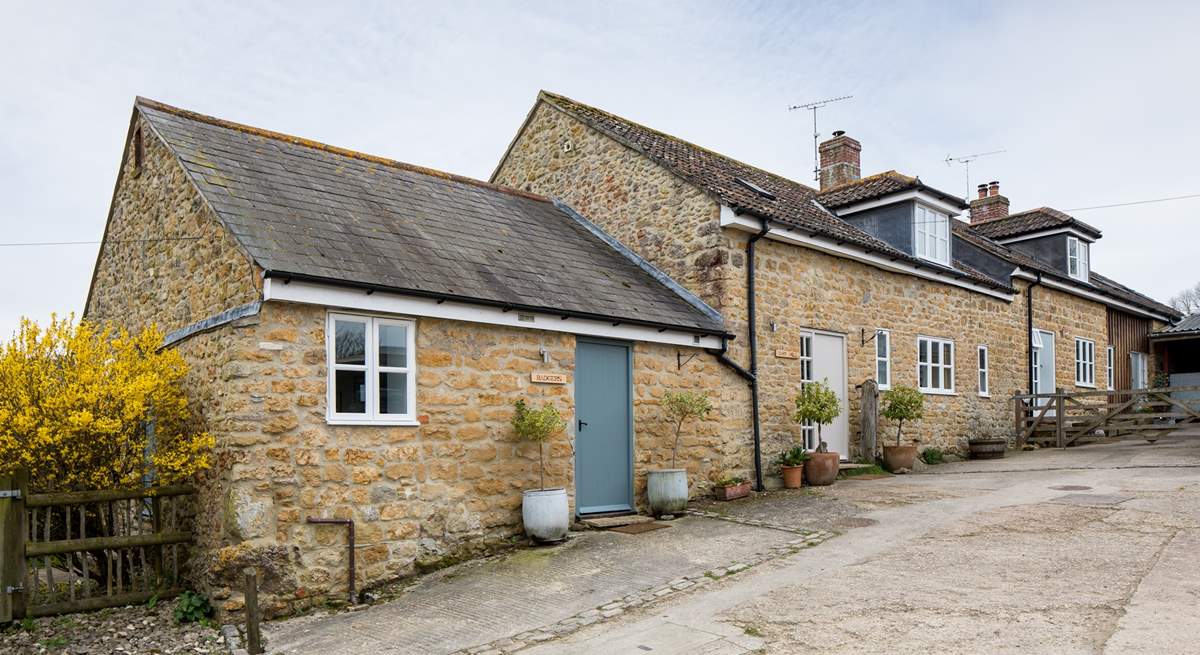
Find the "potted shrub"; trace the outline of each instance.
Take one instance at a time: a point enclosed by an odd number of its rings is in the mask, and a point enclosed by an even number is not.
[[[818,436],[818,446],[805,463],[805,475],[810,485],[821,486],[833,484],[838,474],[840,458],[839,453],[827,451],[827,446],[822,437],[822,426],[831,422],[841,414],[841,404],[836,392],[828,385],[827,381],[805,383],[795,398],[796,410],[792,419],[798,423],[811,422],[816,424]]]
[[[548,403],[540,409],[530,409],[523,399],[517,401],[511,424],[515,433],[520,440],[537,443],[539,452],[539,489],[524,491],[522,507],[523,522],[526,533],[532,540],[540,542],[551,542],[560,541],[566,537],[570,521],[567,493],[564,487],[546,488],[544,470],[544,444],[549,438],[563,430],[566,424],[556,407]]]
[[[885,467],[893,473],[903,470],[913,470],[918,448],[914,445],[902,446],[902,425],[905,420],[913,421],[923,417],[923,396],[917,389],[903,385],[897,385],[884,393],[881,415],[886,418],[897,422],[897,441],[895,446],[883,446],[883,456]]]
[[[647,497],[651,513],[656,516],[671,515],[680,513],[685,510],[689,498],[687,470],[675,467],[679,443],[683,426],[691,418],[702,419],[712,411],[712,405],[707,393],[690,391],[665,393],[661,405],[666,416],[674,425],[675,429],[670,468],[650,470],[647,474]]]
[[[714,497],[718,500],[727,501],[745,497],[749,495],[750,491],[750,483],[747,478],[739,476],[730,476],[726,475],[718,479],[714,484]]]
[[[781,475],[785,488],[795,489],[802,487],[805,462],[809,461],[810,455],[802,445],[795,445],[780,456],[779,461]]]

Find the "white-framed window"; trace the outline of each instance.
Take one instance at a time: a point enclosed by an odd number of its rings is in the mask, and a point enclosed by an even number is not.
[[[336,313],[329,313],[326,333],[328,372],[327,422],[337,424],[380,424],[397,425],[416,424],[415,399],[415,321],[409,320]]]
[[[1089,244],[1085,241],[1073,236],[1067,236],[1067,250],[1068,272],[1071,277],[1085,282],[1089,280]]]
[[[918,387],[922,392],[936,394],[953,394],[955,389],[954,380],[954,343],[949,340],[920,336],[918,340]]]
[[[914,219],[914,254],[918,257],[948,266],[950,262],[950,228],[948,215],[916,203]]]
[[[811,334],[800,334],[800,373],[802,388],[805,384],[813,382],[813,338]],[[817,427],[813,421],[803,421],[801,425],[802,442],[807,449],[813,449],[818,445],[816,441]]]
[[[1131,389],[1143,389],[1148,388],[1148,372],[1147,359],[1145,354],[1138,352],[1130,352],[1131,376]]]
[[[880,389],[889,389],[891,376],[891,349],[890,332],[886,330],[876,330],[876,380]]]
[[[1075,342],[1075,382],[1076,386],[1095,387],[1095,345],[1093,341],[1076,337]]]
[[[978,373],[978,395],[985,397],[990,397],[989,374],[989,366],[988,347],[985,345],[979,345],[977,351]]]
[[[1106,386],[1107,390],[1114,390],[1114,372],[1115,350],[1114,346],[1109,345],[1106,349]]]

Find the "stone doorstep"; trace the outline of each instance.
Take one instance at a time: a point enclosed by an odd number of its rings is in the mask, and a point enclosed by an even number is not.
[[[644,523],[653,522],[654,518],[649,516],[630,514],[631,515],[611,516],[607,516],[591,518],[585,518],[581,522],[591,528],[596,529],[606,529]]]
[[[858,463],[852,463],[849,462],[845,463],[839,463],[839,471],[854,470],[860,469],[869,468],[874,465],[870,464]]]

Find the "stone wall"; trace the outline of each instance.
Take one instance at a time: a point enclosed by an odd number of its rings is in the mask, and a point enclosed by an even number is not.
[[[209,478],[221,488],[206,490],[205,502],[210,508],[201,545],[208,584],[228,612],[240,610],[240,600],[229,576],[245,564],[263,562],[272,570],[267,583],[271,613],[286,613],[345,591],[347,578],[344,529],[305,524],[307,516],[353,518],[357,526],[358,585],[363,587],[501,547],[520,534],[521,491],[537,487],[537,446],[514,441],[509,423],[513,403],[520,397],[537,406],[549,401],[569,420],[574,413],[574,335],[417,318],[417,409],[420,427],[342,426],[326,424],[325,307],[267,302],[259,315],[187,341],[179,347],[188,357],[208,364],[196,373],[221,380],[216,395],[199,399],[219,441],[219,466]],[[634,348],[635,476],[638,503],[644,503],[645,470],[668,462],[673,431],[657,405],[667,390],[712,389],[717,410],[709,419],[691,426],[681,443],[680,460],[693,474],[693,493],[701,493],[719,472],[749,473],[745,386],[723,378],[731,376],[711,355],[694,349],[639,343]],[[546,445],[546,483],[573,491],[573,425]],[[530,383],[531,371],[564,372],[573,383],[556,386]],[[725,431],[721,426],[742,416],[742,431]],[[675,352],[697,356],[681,370]]]
[[[1107,329],[1107,308],[1103,304],[1043,286],[1034,286],[1033,291],[1033,327],[1037,329],[1055,333],[1055,348],[1056,388],[1062,388],[1069,393],[1104,389],[1106,384],[1107,348],[1109,341]],[[1075,382],[1075,337],[1089,339],[1095,343],[1095,357],[1096,383],[1094,387],[1078,386]],[[1026,378],[1018,383],[1021,388],[1028,387],[1028,382]],[[1020,315],[1024,319],[1024,310]]]
[[[111,322],[135,331],[155,322],[165,333],[260,297],[261,274],[213,215],[172,153],[139,117],[133,135],[140,130],[143,152],[141,167],[136,167],[132,139],[119,176],[108,222],[84,314],[87,319]]]

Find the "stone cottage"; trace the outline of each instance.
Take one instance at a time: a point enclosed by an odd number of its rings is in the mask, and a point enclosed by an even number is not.
[[[113,200],[85,311],[86,320],[110,321],[134,330],[156,323],[192,366],[187,388],[205,426],[218,440],[215,464],[200,481],[196,553],[203,584],[232,611],[239,608],[227,587],[247,562],[264,566],[272,612],[290,611],[347,589],[347,558],[343,528],[308,524],[309,517],[353,519],[357,530],[357,582],[361,586],[476,553],[519,534],[522,490],[537,487],[538,448],[513,441],[509,422],[516,399],[555,404],[571,424],[548,448],[547,483],[566,487],[578,512],[634,510],[644,485],[644,470],[669,461],[671,431],[657,404],[667,390],[710,390],[717,410],[682,443],[681,456],[698,486],[720,473],[749,473],[749,389],[739,369],[722,360],[730,334],[719,313],[566,204],[539,196],[216,119],[139,98],[134,107]]]
[[[1089,270],[1086,247],[1100,235],[1078,222],[1054,226],[1025,214],[1008,216],[1008,202],[994,185],[970,203],[894,171],[861,178],[861,143],[840,132],[820,145],[820,189],[815,189],[569,98],[542,92],[495,170],[491,181],[564,199],[718,310],[737,336],[729,355],[756,376],[751,398],[757,438],[766,459],[798,441],[814,447],[813,426],[797,426],[789,420],[791,399],[803,382],[827,379],[841,396],[846,412],[823,432],[830,449],[852,457],[862,455],[857,431],[859,384],[873,378],[882,389],[902,382],[926,393],[926,416],[911,434],[924,445],[959,450],[970,435],[1009,435],[1012,423],[1010,397],[1023,389],[1091,388],[1114,357],[1108,348],[1126,317],[1144,328],[1174,320],[1175,311]],[[1077,348],[1074,360],[1068,344],[1054,357],[1053,335]],[[970,208],[971,223],[956,218]]]

